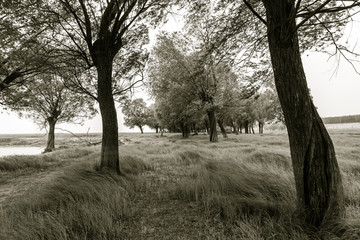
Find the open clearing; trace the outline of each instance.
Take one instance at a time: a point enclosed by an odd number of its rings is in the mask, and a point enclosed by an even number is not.
[[[179,134],[167,134],[163,137],[155,134],[120,134],[123,143],[120,147],[122,177],[97,171],[100,148],[96,146],[86,146],[77,139],[64,135],[59,137],[59,144],[64,148],[48,154],[33,156],[16,156],[0,158],[0,239],[322,239],[359,239],[360,197],[360,130],[331,129],[330,133],[333,139],[344,182],[347,218],[341,223],[332,226],[330,231],[314,234],[302,228],[293,217],[295,206],[295,193],[288,141],[285,133],[257,135],[231,135],[226,139],[219,137],[220,143],[208,143],[208,136],[201,134],[183,140]],[[5,136],[12,141],[34,146],[42,144],[44,140],[40,137]]]

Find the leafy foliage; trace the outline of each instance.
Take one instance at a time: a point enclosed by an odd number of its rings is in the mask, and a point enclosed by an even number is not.
[[[136,126],[140,129],[141,133],[143,133],[143,127],[146,125],[148,117],[148,111],[146,105],[146,104],[142,98],[131,100],[127,100],[124,104],[124,108],[123,106],[122,111],[125,115],[124,120],[124,125],[133,128]]]
[[[52,118],[56,123],[69,122],[80,123],[85,119],[94,116],[96,112],[93,101],[88,97],[73,92],[66,88],[63,83],[63,79],[59,76],[50,74],[44,74],[38,76],[32,83],[28,83],[20,88],[15,92],[9,91],[6,100],[7,105],[13,110],[18,111],[20,115],[24,115],[33,119],[38,124],[43,127],[45,127],[49,118]]]

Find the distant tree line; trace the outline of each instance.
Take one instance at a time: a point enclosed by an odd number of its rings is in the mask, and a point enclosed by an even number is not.
[[[346,116],[330,117],[323,118],[324,123],[326,124],[330,124],[347,123],[355,123],[360,122],[360,115],[350,115]]]

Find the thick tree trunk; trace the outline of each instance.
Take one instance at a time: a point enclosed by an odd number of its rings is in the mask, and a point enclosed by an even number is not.
[[[159,131],[159,127],[155,127],[156,133],[160,132]]]
[[[333,144],[329,135],[311,99],[308,88],[299,50],[298,37],[295,28],[295,20],[290,14],[294,9],[294,1],[272,0],[263,0],[266,8],[269,46],[274,73],[276,87],[284,115],[289,137],[291,155],[296,186],[299,213],[303,214],[304,221],[314,227],[318,227],[330,221],[335,221],[342,217],[344,213],[344,202],[343,198],[344,194],[340,172],[336,158]]]
[[[52,118],[54,117],[49,117],[47,120],[47,121],[49,125],[49,130],[48,135],[46,148],[45,148],[44,152],[52,152],[55,148],[55,131],[56,119]]]
[[[181,129],[183,138],[188,138],[190,133],[190,130],[187,123],[185,123],[182,121],[181,120],[180,125]]]
[[[210,142],[218,142],[217,130],[216,127],[217,123],[216,121],[215,110],[209,110],[208,113],[209,122],[210,132]]]
[[[100,169],[108,169],[117,173],[120,174],[119,161],[118,136],[118,128],[117,115],[114,101],[112,91],[112,60],[107,56],[99,57],[97,66],[98,76],[98,99],[102,120],[102,137],[101,160]]]
[[[223,122],[220,118],[218,121],[218,124],[220,128],[222,134],[224,138],[227,138],[228,137],[225,129],[223,125]]]

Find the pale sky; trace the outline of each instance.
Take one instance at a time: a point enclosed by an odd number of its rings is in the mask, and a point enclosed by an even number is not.
[[[303,63],[309,87],[314,100],[314,104],[318,109],[320,116],[323,117],[347,115],[360,114],[360,77],[349,64],[343,58],[339,63],[335,58],[327,59],[330,57],[323,53],[318,53],[310,52],[303,55]],[[19,118],[17,113],[11,113],[5,112],[0,110],[0,134],[19,133],[35,133],[46,132],[39,130],[38,126],[29,119]],[[101,118],[99,115],[94,118],[85,122],[83,126],[68,124],[59,124],[58,127],[63,128],[75,133],[86,132],[90,127],[90,132],[101,132],[102,127],[101,122]],[[355,23],[347,27],[347,37],[344,37],[343,41],[347,41],[354,44],[358,41],[357,36],[360,31],[360,23]],[[168,31],[179,29],[183,24],[174,17],[169,20],[167,24],[164,25],[162,29]],[[136,128],[132,130],[123,125],[123,116],[120,108],[117,107],[119,128],[119,132],[140,132]],[[139,92],[135,97],[142,97],[148,101],[148,94]],[[152,38],[157,33],[151,32]],[[334,72],[338,65],[338,71]],[[149,131],[148,127],[146,130]]]

